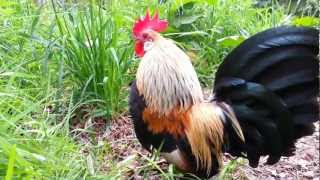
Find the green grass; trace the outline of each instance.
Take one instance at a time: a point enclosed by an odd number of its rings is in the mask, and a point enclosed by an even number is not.
[[[207,1],[201,0],[193,1],[187,0],[169,1],[160,5],[155,1],[81,1],[77,4],[59,1],[50,1],[43,6],[34,5],[33,0],[1,0],[0,5],[0,167],[0,179],[117,179],[123,176],[131,162],[130,158],[118,164],[112,161],[105,162],[105,154],[112,153],[108,142],[97,142],[93,139],[87,143],[78,140],[78,132],[86,132],[95,137],[89,122],[96,117],[102,117],[107,121],[127,110],[127,90],[129,82],[133,79],[138,62],[133,53],[132,46],[131,28],[135,18],[145,13],[147,6],[153,11],[158,9],[162,18],[169,18],[170,28],[164,35],[175,40],[192,57],[203,86],[212,86],[213,74],[225,55],[240,42],[255,33],[274,26],[292,23],[298,25],[319,26],[319,19],[312,17],[311,5],[306,6],[305,14],[310,17],[297,18],[281,6],[254,8],[250,0],[232,0],[228,1],[216,0]],[[168,170],[161,170],[155,162],[160,159],[156,155],[142,158],[146,165],[136,170],[147,176],[151,169],[156,169],[162,178],[171,179],[182,175],[170,165]],[[229,165],[223,170],[225,177],[232,173],[239,163]],[[73,127],[75,122],[88,124],[84,129]],[[111,164],[109,171],[105,172],[104,164]],[[81,116],[81,111],[86,111],[90,116]]]
[[[44,16],[40,16],[40,9],[36,7],[32,7],[31,3],[27,1],[1,1],[0,8],[5,10],[6,14],[1,14],[0,19],[2,25],[0,29],[1,38],[0,49],[0,120],[0,178],[12,179],[35,179],[55,177],[55,178],[64,177],[74,178],[84,176],[87,172],[85,165],[85,156],[80,153],[80,148],[69,135],[68,122],[71,113],[68,99],[59,95],[61,81],[59,81],[59,69],[60,63],[56,60],[61,55],[54,55],[54,49],[52,45],[53,37],[51,32],[52,24],[47,21]]]
[[[122,37],[128,37],[130,33],[126,29],[119,27],[116,18],[113,18],[111,11],[103,8],[92,3],[86,8],[70,7],[67,14],[59,15],[59,11],[64,10],[57,8],[55,3],[52,4],[55,9],[57,25],[60,33],[59,42],[62,47],[61,51],[65,63],[70,74],[72,80],[79,90],[78,93],[81,99],[92,99],[92,101],[100,101],[99,105],[104,111],[98,115],[104,115],[109,118],[115,113],[120,111],[120,104],[123,104],[122,100],[125,96],[123,87],[128,84],[126,73],[132,61],[133,52],[131,43],[128,39]],[[120,33],[124,36],[119,36]]]

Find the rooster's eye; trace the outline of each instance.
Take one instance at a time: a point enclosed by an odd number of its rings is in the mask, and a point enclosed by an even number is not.
[[[147,33],[143,33],[142,36],[144,40],[147,40],[148,38],[148,34]]]

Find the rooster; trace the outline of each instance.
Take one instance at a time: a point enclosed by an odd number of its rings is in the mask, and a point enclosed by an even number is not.
[[[131,85],[129,101],[129,110],[132,117],[136,136],[144,148],[150,151],[154,148],[161,148],[161,155],[169,162],[174,164],[178,169],[195,174],[200,177],[210,177],[218,173],[222,165],[222,159],[223,153],[228,153],[234,156],[247,158],[250,166],[257,167],[260,156],[268,156],[267,164],[273,164],[279,161],[280,157],[293,155],[295,148],[294,141],[303,136],[310,135],[314,130],[313,123],[317,121],[319,114],[319,107],[318,103],[319,87],[318,75],[319,67],[317,57],[319,50],[319,31],[313,28],[301,27],[277,27],[259,33],[246,40],[228,54],[218,69],[215,78],[213,94],[210,99],[205,99],[198,79],[189,57],[171,40],[163,37],[160,33],[166,30],[169,23],[165,20],[160,20],[157,11],[152,18],[148,10],[146,15],[135,22],[132,32],[135,40],[135,52],[141,59],[136,75],[136,79]]]

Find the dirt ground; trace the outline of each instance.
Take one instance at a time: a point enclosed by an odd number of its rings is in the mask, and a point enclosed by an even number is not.
[[[301,138],[296,144],[297,149],[294,156],[288,157],[282,157],[280,161],[272,166],[263,164],[266,158],[261,158],[260,165],[256,168],[252,168],[246,163],[238,167],[233,174],[233,179],[268,180],[288,179],[289,180],[319,179],[320,175],[319,162],[319,122],[315,123],[316,129],[313,135]],[[143,177],[137,173],[136,173],[139,167],[144,167],[143,164],[144,160],[140,159],[144,155],[148,157],[149,153],[142,149],[135,136],[131,121],[128,117],[124,116],[121,118],[112,122],[110,127],[103,136],[111,145],[112,150],[116,156],[105,158],[112,158],[120,162],[133,155],[138,155],[138,158],[130,165],[128,173],[128,179],[143,179]],[[164,160],[160,159],[158,164],[165,172],[168,167],[167,163]],[[149,177],[149,179],[159,179],[159,172],[157,175],[157,171],[153,171]]]

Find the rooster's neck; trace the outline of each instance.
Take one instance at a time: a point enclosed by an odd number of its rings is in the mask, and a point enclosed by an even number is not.
[[[188,109],[193,105],[203,101],[203,96],[200,84],[195,71],[188,56],[170,40],[165,39],[161,37],[161,38],[153,42],[152,47],[147,51],[142,59],[137,72],[137,86],[140,94],[144,96],[147,106],[160,114],[165,114],[167,115],[174,110],[178,108],[183,111]]]

